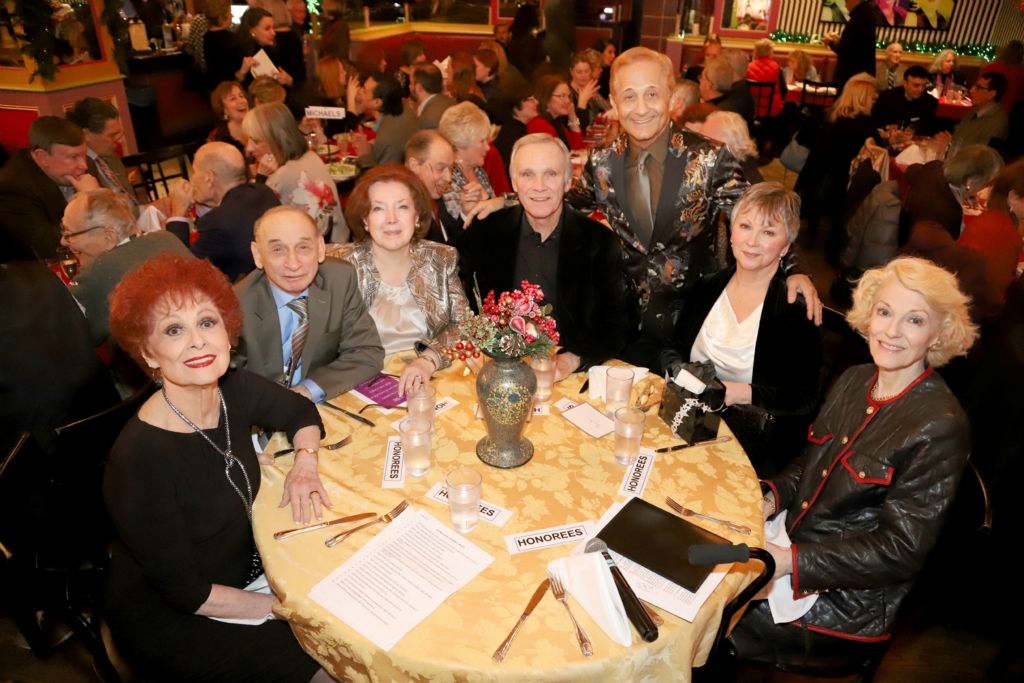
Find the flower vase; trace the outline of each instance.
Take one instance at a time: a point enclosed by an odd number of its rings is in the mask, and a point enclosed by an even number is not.
[[[501,468],[513,468],[523,465],[532,458],[534,450],[532,443],[522,435],[531,411],[536,387],[536,377],[532,369],[522,358],[487,354],[493,360],[485,363],[478,375],[476,381],[479,404],[487,426],[487,435],[477,443],[476,450],[479,459],[489,465]]]

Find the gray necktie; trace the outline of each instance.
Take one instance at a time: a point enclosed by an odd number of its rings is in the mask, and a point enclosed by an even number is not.
[[[887,87],[890,89],[894,88],[896,84],[896,67],[890,67],[888,71]]]
[[[648,165],[652,157],[650,151],[644,150],[639,154],[638,167],[637,172],[638,176],[641,202],[644,213],[645,214],[639,217],[645,234],[641,235],[643,243],[648,243],[653,233],[653,212],[651,208],[653,200],[651,183],[648,169]]]
[[[284,379],[284,384],[289,387],[293,386],[293,378],[308,336],[309,329],[308,314],[308,297],[298,297],[287,303],[288,307],[298,315],[299,319],[291,335],[291,356]]]

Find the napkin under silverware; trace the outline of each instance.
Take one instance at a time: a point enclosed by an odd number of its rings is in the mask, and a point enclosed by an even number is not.
[[[590,616],[614,642],[626,647],[633,643],[633,632],[611,574],[608,570],[604,558],[598,553],[585,553],[578,555],[572,555],[554,560],[548,564],[548,572],[556,574],[560,578],[568,593]]]

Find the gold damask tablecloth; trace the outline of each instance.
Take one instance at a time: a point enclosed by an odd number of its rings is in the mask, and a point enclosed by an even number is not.
[[[535,457],[523,467],[505,471],[484,465],[475,455],[475,442],[486,433],[483,421],[475,417],[475,375],[464,375],[465,365],[459,362],[434,377],[438,398],[453,396],[460,405],[438,416],[432,469],[421,479],[407,475],[404,489],[381,489],[385,444],[400,413],[383,415],[372,408],[363,413],[377,424],[373,429],[321,407],[329,443],[351,433],[353,443],[337,451],[320,450],[320,471],[337,516],[368,511],[385,513],[404,497],[448,524],[448,509],[423,496],[455,462],[473,466],[483,474],[482,498],[514,511],[503,528],[482,521],[468,537],[496,560],[385,653],[307,596],[311,588],[366,543],[381,527],[361,531],[332,550],[323,546],[329,530],[317,531],[276,542],[272,532],[293,527],[290,510],[277,507],[291,456],[280,457],[273,466],[265,466],[252,520],[269,581],[280,601],[274,612],[289,621],[303,647],[340,681],[689,681],[691,667],[703,664],[712,645],[724,605],[754,578],[761,565],[736,565],[690,624],[659,609],[665,623],[656,642],[647,644],[636,636],[630,649],[612,642],[574,601],[574,611],[593,641],[593,657],[582,657],[566,612],[548,593],[524,625],[503,664],[493,664],[491,656],[520,615],[551,560],[569,554],[569,545],[510,556],[503,541],[505,535],[587,520],[597,521],[613,502],[625,468],[612,460],[612,435],[597,441],[571,425],[552,407],[550,416],[534,416],[525,433],[535,446]],[[725,538],[763,547],[761,495],[754,471],[735,441],[658,455],[643,498],[663,508],[666,494],[697,510],[754,528],[751,536],[737,534],[719,524],[695,521]],[[679,443],[652,409],[646,424],[643,445],[652,448]],[[577,393],[586,375],[575,375],[556,385],[551,403],[564,396],[578,402],[587,396]],[[356,411],[363,404],[351,395],[337,397],[336,403]],[[406,360],[398,355],[388,359],[386,370],[398,373]],[[281,448],[283,436],[277,435],[267,450]],[[656,382],[659,394],[663,380],[649,376],[641,383]]]

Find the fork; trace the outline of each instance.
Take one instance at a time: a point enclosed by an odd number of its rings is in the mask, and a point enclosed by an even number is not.
[[[555,598],[564,605],[571,619],[576,630],[576,635],[581,651],[584,656],[592,656],[592,646],[589,638],[584,630],[577,621],[570,607],[565,590],[560,578],[554,572],[549,572],[550,587]]]
[[[348,435],[336,443],[328,444],[320,444],[319,449],[336,450],[341,448],[348,444],[352,441],[352,435]],[[294,451],[294,447],[292,447],[273,452],[273,456],[277,457],[285,455]]]
[[[670,497],[666,496],[665,500],[667,505],[683,517],[695,517],[722,524],[737,532],[745,534],[751,534],[750,528],[745,526],[736,524],[732,522],[701,513],[692,510],[683,506]]]
[[[329,548],[333,547],[352,534],[364,528],[380,523],[388,524],[408,508],[409,504],[408,500],[403,500],[386,514],[380,516],[376,519],[345,531],[327,539],[324,545]]]

